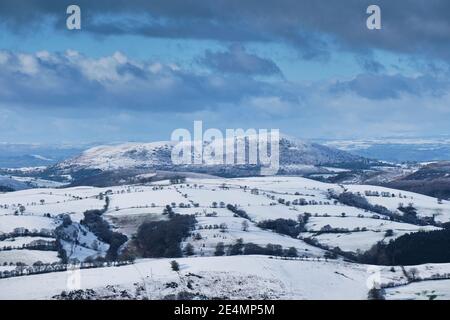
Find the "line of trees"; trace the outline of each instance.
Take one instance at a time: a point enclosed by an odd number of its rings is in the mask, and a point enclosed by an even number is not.
[[[257,226],[263,229],[268,229],[280,234],[288,235],[296,239],[300,233],[306,231],[305,227],[308,221],[309,217],[308,215],[299,216],[297,221],[290,219],[284,219],[280,218],[275,220],[265,220],[258,223]]]
[[[56,242],[56,240],[52,241],[38,240],[36,240],[29,243],[23,244],[20,246],[14,246],[10,245],[8,246],[4,246],[0,248],[0,251],[21,250],[25,249],[29,250],[48,251],[57,251]]]
[[[429,263],[450,263],[450,230],[444,229],[445,230],[423,231],[404,235],[387,243],[379,242],[366,252],[358,257],[358,260],[363,263],[382,265],[415,265]]]
[[[54,232],[51,230],[47,229],[35,230],[31,230],[24,228],[15,228],[13,232],[0,234],[0,241],[3,241],[10,238],[22,237],[24,236],[37,237],[54,238],[55,236]]]
[[[72,270],[73,268],[80,269],[102,268],[105,267],[114,267],[128,265],[135,262],[131,260],[124,260],[122,261],[103,261],[83,262],[75,265],[73,264],[62,264],[58,263],[46,264],[39,262],[34,263],[33,266],[28,266],[21,264],[17,266],[14,270],[10,270],[0,271],[0,278],[6,278],[22,276],[55,272],[64,272],[68,270]]]
[[[433,218],[429,218],[427,217],[421,218],[417,216],[417,209],[414,208],[412,204],[405,207],[403,205],[399,205],[398,210],[404,214],[401,215],[391,211],[385,207],[380,205],[373,205],[369,203],[367,199],[361,195],[350,192],[344,192],[339,195],[331,194],[329,196],[336,199],[340,202],[346,205],[377,213],[385,216],[389,217],[391,221],[396,221],[414,224],[423,226],[426,225],[436,225],[436,224]]]
[[[268,243],[265,247],[252,243],[244,243],[243,239],[239,238],[241,239],[237,239],[235,243],[227,246],[222,242],[217,243],[216,248],[214,252],[215,256],[222,256],[226,255],[230,256],[239,255],[264,255],[279,256],[294,257],[298,257],[298,252],[296,248],[292,247],[285,249],[281,245]]]
[[[246,219],[251,220],[249,216],[248,215],[245,210],[239,209],[237,207],[230,204],[227,204],[226,208],[232,212],[233,212],[235,217],[240,217]]]

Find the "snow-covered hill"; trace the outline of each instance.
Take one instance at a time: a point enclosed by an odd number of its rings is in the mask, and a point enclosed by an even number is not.
[[[61,144],[57,145],[35,144],[20,144],[0,142],[0,168],[14,168],[31,167],[52,165],[78,154],[87,148],[92,146],[92,144],[84,145],[75,145]]]
[[[147,298],[157,299],[185,293],[187,284],[201,297],[276,299],[280,298],[353,299],[366,299],[369,289],[366,282],[371,276],[372,266],[345,262],[342,256],[332,257],[331,253],[339,249],[349,253],[364,252],[380,241],[385,243],[409,233],[438,230],[439,226],[415,224],[402,221],[392,221],[388,216],[340,202],[331,196],[351,192],[364,197],[370,204],[383,206],[400,217],[403,213],[398,210],[399,202],[407,202],[419,210],[418,218],[434,217],[437,222],[450,222],[450,202],[409,192],[368,185],[343,185],[321,182],[300,177],[276,176],[244,178],[187,178],[185,182],[174,184],[167,180],[142,184],[101,187],[84,187],[33,189],[0,194],[0,262],[15,272],[21,268],[39,268],[33,264],[40,263],[58,266],[61,256],[54,247],[32,247],[37,241],[52,242],[60,240],[67,259],[87,262],[105,256],[110,247],[89,226],[82,223],[86,211],[103,210],[102,217],[113,230],[132,239],[122,247],[135,248],[133,240],[143,222],[168,221],[164,211],[169,205],[176,214],[195,216],[195,223],[189,234],[180,243],[180,248],[192,247],[191,258],[177,259],[182,267],[179,273],[170,270],[170,259],[145,259],[138,251],[136,264],[130,266],[81,270],[81,288],[88,291],[73,293],[84,298]],[[0,298],[68,298],[60,295],[67,290],[67,277],[74,273],[52,271],[47,275],[16,275],[6,279],[0,279]],[[240,241],[249,249],[275,247],[294,251],[296,259],[270,259],[271,252],[264,256],[241,256],[215,257],[219,242],[228,249]],[[409,284],[401,267],[380,267],[385,284],[396,285],[386,291],[387,297],[397,299],[397,288],[401,297],[413,297],[423,285]],[[431,278],[450,279],[450,266],[438,271],[440,265],[434,265],[426,268],[416,267],[423,280]],[[305,225],[294,234],[261,223],[278,219]],[[442,281],[429,281],[429,287],[441,290],[444,297],[450,292],[440,289]],[[72,222],[62,229],[64,219],[67,214]],[[227,203],[242,211],[238,215]],[[104,209],[106,194],[110,205]],[[144,291],[146,286],[153,286],[149,293]],[[241,254],[252,255],[245,249]],[[49,285],[38,285],[44,281]]]
[[[111,170],[137,168],[146,168],[171,166],[171,150],[177,144],[174,142],[155,142],[151,143],[129,143],[113,146],[100,146],[89,149],[84,152],[79,156],[60,163],[57,167],[63,169],[92,169]],[[364,159],[343,151],[313,143],[309,143],[298,140],[283,138],[280,141],[280,165],[316,165],[333,164],[363,161]],[[192,158],[200,157],[199,152],[193,152]]]
[[[197,292],[197,298],[248,299],[366,299],[368,290],[366,283],[368,274],[365,266],[336,262],[292,261],[271,259],[263,256],[237,256],[233,257],[215,257],[179,259],[180,272],[173,272],[170,267],[170,259],[142,260],[133,265],[116,268],[103,268],[79,271],[79,285],[75,280],[73,290],[78,289],[86,290],[86,298],[97,298],[123,299],[127,297],[137,299],[161,299],[182,293],[191,293],[194,297]],[[61,272],[45,275],[36,275],[0,280],[0,299],[50,299],[69,291],[68,284],[72,273]],[[122,292],[126,292],[123,297],[119,297]]]
[[[181,270],[177,272],[171,270],[170,263],[171,259],[142,259],[131,265],[109,268],[83,269],[78,271],[60,272],[5,279],[0,279],[0,299],[141,299],[240,299],[271,299],[362,300],[367,299],[370,288],[374,283],[391,286],[386,291],[386,299],[446,299],[450,297],[449,280],[433,281],[436,275],[448,273],[450,269],[450,264],[432,264],[402,268],[398,267],[379,267],[335,261],[315,260],[292,260],[272,259],[266,256],[233,256],[229,257],[210,257],[177,259]],[[422,278],[421,282],[411,282],[404,275],[412,271]]]
[[[17,190],[21,190],[29,188],[26,183],[17,180],[10,177],[0,175],[0,192],[5,191]]]

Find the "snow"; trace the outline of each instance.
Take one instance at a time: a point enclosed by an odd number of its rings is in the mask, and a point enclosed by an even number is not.
[[[10,188],[14,190],[19,190],[26,189],[29,187],[24,183],[19,181],[12,178],[12,177],[0,175],[0,184],[1,186]]]
[[[13,262],[14,264],[19,262],[24,263],[27,265],[31,265],[36,262],[40,261],[44,263],[49,263],[58,262],[61,260],[57,256],[57,251],[41,251],[35,250],[22,249],[18,250],[14,250],[0,251],[0,264]]]
[[[35,203],[40,205],[42,199],[47,203],[56,203],[59,201],[69,200],[70,197],[58,194],[51,192],[55,189],[28,189],[28,190],[13,192],[4,194],[0,194],[0,205],[6,205],[11,206],[20,204],[25,206],[28,204]]]
[[[340,261],[294,260],[271,259],[264,256],[229,256],[227,257],[201,257],[176,259],[180,266],[180,272],[171,271],[170,259],[140,259],[133,265],[118,267],[102,268],[34,275],[23,277],[0,279],[0,299],[49,299],[63,292],[78,289],[94,289],[98,298],[115,296],[120,299],[123,289],[133,298],[161,299],[169,295],[182,291],[188,291],[211,298],[216,297],[238,299],[314,299],[323,300],[330,299],[345,300],[354,299],[361,300],[366,299],[374,280],[382,284],[395,284],[396,288],[386,289],[387,299],[406,298],[423,298],[435,293],[440,298],[448,298],[449,280],[429,281],[409,284],[399,266],[392,272],[390,267],[370,266]],[[450,272],[450,264],[436,265],[429,265],[406,267],[407,272],[412,268],[427,277],[438,270]],[[73,285],[73,277],[76,276],[78,285]],[[189,282],[192,289],[186,288]],[[176,286],[167,286],[172,282]]]
[[[370,191],[386,192],[397,195],[394,197],[383,197],[369,196],[365,198],[372,204],[377,204],[385,207],[394,212],[401,213],[398,209],[400,203],[406,206],[411,202],[418,211],[418,217],[430,217],[435,215],[435,220],[441,222],[450,222],[450,201],[443,200],[442,204],[438,204],[437,199],[432,197],[415,193],[388,188],[368,185],[345,185],[345,188],[354,193],[359,192],[364,195],[365,190]],[[402,198],[398,197],[400,193],[404,197]]]
[[[228,215],[222,215],[219,213],[217,217],[197,217],[197,227],[194,233],[199,233],[203,238],[196,241],[195,236],[186,240],[194,246],[194,252],[198,255],[213,255],[218,242],[222,242],[226,245],[230,245],[235,243],[237,239],[243,239],[243,243],[253,243],[265,247],[268,243],[273,244],[280,245],[285,249],[292,247],[296,248],[300,256],[309,256],[322,257],[326,253],[322,250],[307,244],[300,240],[286,236],[270,231],[263,230],[257,227],[252,222],[248,222],[249,226],[248,231],[242,231],[242,224],[246,219],[234,217],[230,216],[231,211]],[[223,223],[228,227],[224,233],[217,229],[204,228],[211,225],[219,225]],[[200,225],[203,229],[199,229]]]
[[[94,259],[100,256],[104,257],[104,254],[102,254],[95,250],[82,246],[78,245],[74,245],[73,243],[65,241],[62,241],[62,245],[64,249],[67,253],[67,257],[69,261],[75,260],[80,261],[84,261],[88,258],[90,258]]]
[[[7,265],[9,266],[2,266],[4,265],[0,266],[0,272],[7,271],[11,271],[16,269],[16,266],[15,265],[11,266]]]
[[[351,171],[350,169],[346,169],[331,167],[321,167],[323,168],[328,170],[328,171],[336,173],[347,172]]]
[[[320,182],[318,181],[300,177],[278,176],[273,177],[263,177],[243,178],[229,179],[233,184],[241,186],[247,186],[251,188],[257,188],[266,191],[271,191],[275,190],[280,194],[285,192],[293,194],[296,192],[302,193],[320,190],[324,191],[330,188],[337,188],[338,186],[334,184]],[[211,180],[208,182],[213,183]]]
[[[167,219],[162,213],[165,205],[177,204],[173,209],[176,213],[196,215],[197,222],[193,236],[184,240],[183,246],[190,242],[194,247],[195,257],[178,259],[181,265],[180,276],[169,268],[170,259],[138,260],[134,266],[81,270],[82,287],[95,289],[100,296],[109,294],[108,284],[136,295],[136,284],[146,282],[149,298],[156,299],[182,291],[190,277],[189,272],[202,276],[196,279],[196,291],[209,297],[277,299],[365,299],[369,290],[366,284],[369,266],[339,261],[317,261],[326,252],[301,240],[258,228],[257,223],[265,220],[286,219],[297,220],[298,216],[307,213],[311,215],[301,238],[312,237],[327,246],[353,252],[368,250],[379,241],[386,241],[410,232],[437,230],[431,226],[421,226],[375,218],[373,213],[328,200],[328,190],[359,192],[363,195],[365,190],[394,193],[396,198],[367,196],[369,203],[382,205],[393,211],[397,210],[399,202],[415,204],[420,216],[441,212],[435,219],[442,221],[450,221],[450,202],[437,203],[437,199],[413,193],[374,186],[347,185],[343,186],[298,177],[278,176],[269,177],[225,179],[189,178],[184,184],[171,185],[169,181],[145,185],[117,186],[102,188],[89,187],[33,189],[0,194],[0,205],[8,207],[0,209],[0,233],[8,233],[18,228],[54,230],[61,222],[54,216],[68,212],[74,222],[66,234],[75,234],[75,238],[62,242],[70,259],[84,260],[89,257],[104,256],[110,246],[99,241],[96,236],[79,224],[86,210],[103,208],[105,201],[99,199],[98,194],[107,192],[110,200],[109,210],[103,215],[119,231],[131,237],[142,222]],[[5,279],[0,279],[0,299],[39,299],[50,298],[67,289],[67,274],[63,272]],[[228,245],[234,244],[238,238],[264,247],[269,243],[298,249],[298,255],[310,257],[303,261],[279,260],[261,256],[213,257],[218,241]],[[398,286],[386,291],[388,298],[428,298],[437,292],[437,298],[449,296],[444,287],[445,280],[407,284],[407,280],[398,266],[396,272],[390,272],[388,267],[381,267],[384,283],[393,282]],[[24,262],[30,265],[37,261],[48,263],[59,261],[54,251],[13,250],[0,252],[0,262]],[[450,273],[450,264],[416,266],[421,277],[428,279],[434,275]],[[220,203],[236,205],[248,213],[250,220],[235,216],[229,209],[221,207]],[[15,243],[8,240],[0,241],[0,248],[5,245],[21,245],[40,238],[17,237]],[[328,225],[334,228],[349,229],[349,233],[316,233]],[[307,205],[293,205],[292,201],[300,199],[312,202]],[[21,203],[26,209],[23,215],[13,215]],[[167,282],[178,282],[178,288],[165,288]],[[250,225],[247,231],[241,230],[244,220]],[[393,230],[393,237],[386,237],[386,230]],[[278,199],[289,201],[289,205],[278,203]],[[224,232],[216,227],[226,223]],[[180,202],[191,207],[180,208]],[[218,208],[211,207],[213,202],[217,202]],[[195,237],[196,232],[201,235],[201,240]],[[49,212],[52,218],[44,217]],[[399,197],[399,193],[408,198]]]
[[[106,202],[95,199],[81,199],[79,200],[71,200],[64,202],[41,205],[26,207],[26,212],[37,215],[42,215],[46,213],[55,214],[60,214],[64,213],[73,215],[71,220],[78,221],[83,217],[83,213],[88,210],[98,209],[102,209],[105,203]]]
[[[171,148],[177,143],[173,142],[154,142],[152,143],[129,143],[112,146],[108,145],[95,147],[87,150],[77,157],[59,164],[60,168],[67,168],[73,166],[90,168],[94,169],[113,170],[124,168],[141,167],[147,167],[151,165],[167,165],[170,161]]]
[[[90,231],[85,227],[77,223],[73,223],[63,229],[65,235],[73,241],[65,241],[67,238],[62,242],[63,247],[66,252],[67,257],[70,261],[74,259],[82,262],[89,257],[91,258],[104,257],[109,248],[109,244],[107,244],[101,241]]]
[[[105,215],[105,216],[114,217],[129,216],[138,215],[161,215],[162,212],[165,206],[161,206],[151,207],[144,206],[144,207],[127,208],[123,208],[118,210],[114,209],[115,208],[108,210],[108,211]]]
[[[410,224],[391,221],[389,220],[366,218],[344,217],[311,217],[307,225],[308,231],[320,231],[324,226],[329,225],[334,228],[343,228],[351,231],[357,228],[367,228],[368,230],[384,232],[390,229],[400,232],[411,232],[426,231],[439,230],[439,228],[431,226],[418,226]]]
[[[363,252],[369,250],[372,246],[381,241],[389,241],[409,233],[421,231],[426,231],[439,230],[439,228],[431,226],[420,226],[404,223],[394,222],[389,220],[385,220],[368,218],[342,217],[311,217],[306,227],[309,232],[319,232],[323,227],[328,225],[333,228],[344,229],[355,232],[343,233],[322,233],[318,235],[313,235],[312,238],[318,240],[320,244],[328,245],[330,248],[337,247],[345,251],[355,252],[359,251]],[[392,230],[394,235],[387,237],[386,235],[386,230]],[[311,236],[307,233],[301,233],[302,237],[306,237]],[[356,228],[362,229],[366,227],[367,231],[358,230],[354,231]]]
[[[53,219],[41,216],[33,216],[21,215],[17,216],[11,215],[0,215],[0,233],[9,233],[13,232],[15,228],[25,228],[31,231],[36,230],[40,231],[41,229],[45,229],[52,230],[57,227],[58,223]]]
[[[365,251],[369,250],[376,243],[385,239],[385,235],[383,232],[368,231],[364,232],[342,233],[339,234],[331,233],[322,234],[315,236],[311,237],[318,240],[320,244],[326,245],[330,247],[330,248],[339,247],[341,250],[350,252]]]
[[[177,205],[182,202],[184,203],[188,203],[187,199],[183,197],[172,187],[166,187],[161,190],[153,190],[147,187],[148,188],[144,188],[138,192],[125,193],[121,194],[114,194],[110,196],[110,211],[115,210],[116,206],[120,209],[128,209],[140,207],[149,207],[153,204],[160,207],[164,207],[171,204],[173,202],[177,204]]]
[[[56,188],[65,186],[68,183],[64,183],[50,180],[36,178],[32,177],[28,177],[12,176],[14,180],[26,183],[35,188]]]
[[[322,215],[326,214],[331,217],[335,216],[340,218],[343,212],[348,217],[356,217],[361,216],[368,217],[372,217],[374,214],[361,209],[340,204],[336,205],[317,205],[295,206],[295,208],[301,213],[309,213],[314,216],[315,215],[324,216]]]
[[[180,191],[187,194],[189,199],[203,206],[211,206],[213,202],[219,203],[223,202],[226,204],[238,204],[243,207],[247,206],[262,205],[268,205],[272,202],[270,199],[260,196],[251,194],[250,190],[246,191],[238,189],[223,190],[215,189],[180,189]]]
[[[297,220],[297,218],[302,212],[295,208],[289,207],[283,205],[263,206],[260,205],[258,206],[243,207],[242,209],[244,209],[253,221],[259,222],[262,221],[267,220],[286,219]]]
[[[441,280],[437,281],[427,281],[412,283],[408,285],[399,287],[386,289],[386,299],[391,300],[450,300],[450,280]]]
[[[297,220],[297,216],[307,213],[312,215],[307,226],[309,231],[319,232],[322,227],[329,225],[334,228],[345,228],[351,231],[357,228],[367,228],[368,231],[348,234],[321,234],[315,238],[321,243],[333,247],[338,246],[342,249],[351,251],[368,249],[377,242],[384,239],[386,230],[390,229],[394,230],[394,238],[409,232],[436,229],[431,227],[422,227],[377,219],[371,219],[373,213],[334,202],[327,198],[329,188],[341,193],[344,189],[340,186],[297,177],[281,176],[283,177],[270,177],[223,179],[188,178],[186,183],[177,185],[128,185],[105,188],[83,187],[60,189],[33,189],[0,195],[0,203],[12,205],[20,203],[31,204],[26,207],[27,218],[0,215],[0,232],[10,225],[9,232],[16,227],[55,229],[55,225],[40,216],[48,213],[52,214],[69,213],[74,222],[80,222],[86,210],[101,209],[104,205],[104,200],[99,200],[97,196],[108,191],[110,206],[105,216],[120,230],[131,236],[137,231],[138,224],[149,219],[163,219],[162,212],[165,206],[172,203],[176,203],[175,212],[183,214],[198,214],[199,226],[226,223],[229,228],[226,233],[221,233],[216,229],[204,229],[199,231],[207,240],[193,242],[195,249],[205,255],[211,255],[217,242],[232,243],[238,238],[264,246],[268,243],[280,244],[284,247],[294,246],[301,252],[321,256],[323,252],[313,247],[308,246],[302,241],[259,229],[251,222],[249,232],[242,232],[242,219],[233,217],[232,212],[222,208],[212,208],[212,203],[237,204],[239,208],[245,210],[252,221],[256,223],[264,220],[285,219]],[[382,192],[387,190],[397,195],[400,191],[378,187],[345,185],[348,190],[362,193],[366,190]],[[426,199],[433,208],[439,207],[436,199],[405,192],[401,193],[414,199]],[[301,199],[315,203],[307,205],[288,205],[277,203],[280,198],[290,202]],[[369,201],[376,202],[396,201],[400,198],[367,197]],[[90,255],[92,248],[75,248],[80,251],[78,259]],[[209,213],[218,212],[218,217],[205,217],[204,211]],[[9,214],[18,207],[10,207],[0,211]],[[191,206],[191,208],[178,208],[180,203]],[[301,237],[312,237],[313,233],[303,233]],[[39,204],[40,199],[45,200],[44,205]],[[130,222],[127,226],[123,226],[123,221]],[[341,213],[345,213],[346,217],[342,218]],[[251,192],[255,187],[258,192]],[[200,207],[194,208],[194,203]]]
[[[161,142],[143,143],[128,143],[116,145],[108,145],[98,146],[84,151],[81,155],[58,164],[58,168],[67,171],[82,169],[93,169],[110,170],[144,168],[154,169],[157,167],[172,168],[177,166],[173,164],[171,157],[172,148],[180,142],[177,141],[159,141]],[[292,171],[313,172],[323,170],[314,166],[326,163],[340,163],[360,160],[361,158],[352,154],[338,150],[288,137],[283,137],[280,141],[279,145],[280,149],[280,165],[288,172]],[[231,140],[216,139],[216,140],[203,143],[204,154],[210,153],[215,148],[223,146],[222,143],[228,144]],[[200,149],[197,148],[192,150],[192,159],[202,159],[202,154]],[[250,142],[256,142],[257,136],[251,134],[248,138]],[[245,136],[238,136],[235,140],[243,142]],[[233,151],[226,147],[225,153],[229,154]],[[214,164],[221,166],[223,161],[218,161]],[[234,145],[235,139],[231,138]],[[246,162],[248,164],[248,158]]]
[[[8,238],[2,241],[0,241],[0,249],[4,247],[9,247],[20,248],[24,245],[30,244],[30,243],[34,241],[41,240],[49,242],[55,241],[55,239],[46,237],[39,237],[23,236],[25,237],[20,237]]]
[[[115,286],[135,292],[135,283],[145,283],[146,291],[144,295],[151,299],[160,299],[165,295],[185,290],[187,279],[192,279],[196,291],[211,297],[230,297],[234,299],[262,298],[279,299],[366,299],[368,290],[366,283],[368,275],[366,266],[339,262],[295,261],[271,259],[261,256],[235,256],[231,257],[214,257],[177,259],[181,267],[180,273],[173,272],[170,267],[170,259],[139,260],[136,264],[121,267],[80,270],[80,284],[83,289],[105,290],[105,286]],[[4,279],[0,279],[0,299],[47,299],[68,289],[68,276],[73,273],[60,272],[56,273]],[[179,283],[177,289],[166,288],[165,284],[171,282]],[[189,273],[199,275],[204,278],[188,277]]]

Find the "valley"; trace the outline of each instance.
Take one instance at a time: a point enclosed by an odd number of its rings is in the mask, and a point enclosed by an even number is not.
[[[445,264],[432,264],[428,267],[418,266],[405,267],[420,270],[407,280],[401,266],[381,267],[361,263],[358,257],[378,243],[388,243],[407,234],[443,230],[450,219],[450,202],[419,194],[377,186],[327,183],[295,176],[268,177],[236,178],[202,177],[105,187],[38,188],[0,194],[0,291],[9,299],[74,298],[77,294],[89,299],[104,298],[174,298],[185,295],[190,298],[297,299],[368,299],[371,287],[366,284],[373,268],[382,270],[381,275],[388,277],[383,286],[383,297],[393,299],[413,296],[420,287],[416,282],[438,277],[443,280],[429,282],[436,287],[436,298],[449,297],[440,285],[450,271]],[[178,253],[158,256],[148,256],[158,244],[146,243],[139,233],[141,226],[166,222],[169,238],[174,218],[191,216],[194,222],[180,239]],[[384,207],[386,214],[342,203],[340,195],[349,193],[365,199],[374,208]],[[71,266],[78,266],[81,284],[68,291],[67,284]],[[407,222],[403,208],[410,206],[417,211],[415,220]],[[173,259],[180,263],[180,270],[175,272],[169,265]],[[52,284],[44,287],[38,285],[42,280]],[[142,251],[148,245],[155,247],[150,251]],[[324,280],[331,289],[323,291]],[[111,239],[124,239],[117,244]]]

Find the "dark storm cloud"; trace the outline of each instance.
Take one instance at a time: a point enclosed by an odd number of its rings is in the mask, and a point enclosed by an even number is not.
[[[357,59],[359,64],[362,68],[364,70],[367,72],[372,73],[379,73],[385,70],[386,69],[384,65],[370,57],[360,57]]]
[[[282,73],[278,66],[272,60],[260,57],[254,54],[248,53],[242,45],[236,44],[230,46],[227,51],[213,52],[209,50],[206,51],[204,56],[199,59],[199,63],[205,65],[213,70],[225,73],[234,74],[257,75],[267,76],[274,75],[281,75]]]
[[[445,95],[450,85],[448,80],[436,78],[431,76],[408,77],[398,74],[394,75],[372,74],[362,74],[349,81],[340,81],[334,86],[330,88],[330,92],[340,92],[351,91],[362,97],[374,100],[396,99],[400,98],[402,94],[407,94],[415,96],[419,96],[426,95],[438,97]]]
[[[265,66],[242,70],[242,66],[229,65],[227,62],[219,67],[228,72],[208,73],[184,69],[174,64],[163,64],[158,62],[134,60],[120,53],[98,58],[91,58],[74,51],[63,53],[38,52],[34,54],[14,53],[7,51],[0,51],[0,105],[6,105],[11,109],[48,110],[55,112],[83,113],[92,109],[99,110],[143,111],[167,113],[184,113],[208,111],[218,111],[226,109],[242,112],[251,112],[257,110],[264,114],[280,117],[288,116],[293,112],[305,112],[304,105],[312,105],[319,114],[323,112],[322,106],[341,97],[363,98],[374,101],[393,99],[402,99],[406,95],[411,97],[442,98],[449,92],[450,85],[447,74],[412,76],[365,73],[345,81],[303,84],[292,83],[283,78],[273,78],[268,81],[254,78],[253,75],[278,70],[265,59],[249,56]],[[359,105],[363,111],[363,105]]]
[[[357,130],[370,134],[393,132],[409,132],[413,130],[425,130],[424,119],[434,125],[430,128],[437,132],[448,128],[441,124],[449,117],[450,87],[448,74],[444,72],[427,75],[411,76],[374,73],[361,74],[343,82],[325,81],[302,83],[293,83],[284,78],[259,79],[247,73],[214,73],[185,69],[176,65],[150,61],[134,60],[120,53],[94,58],[72,51],[61,53],[38,52],[33,54],[4,51],[0,51],[0,136],[14,138],[17,133],[34,139],[37,131],[43,130],[47,139],[59,139],[60,135],[77,139],[80,134],[87,139],[92,136],[105,135],[119,137],[122,132],[137,134],[149,126],[156,132],[163,127],[177,125],[186,120],[205,119],[228,125],[249,126],[257,127],[273,121],[292,131],[299,130],[307,134],[333,134],[352,134]]]
[[[264,96],[278,96],[289,97],[291,89],[282,84],[276,85],[257,80],[245,75],[220,76],[213,74],[198,73],[191,70],[185,70],[175,65],[167,65],[156,62],[134,61],[121,53],[94,59],[72,51],[60,53],[39,52],[35,54],[14,53],[7,51],[0,51],[0,103],[27,108],[60,110],[65,109],[76,109],[81,112],[93,108],[110,108],[114,109],[185,113],[203,110],[215,110],[224,105],[237,105],[248,98]],[[251,71],[262,71],[255,69]]]
[[[446,59],[450,58],[450,2],[446,0],[415,0],[403,1],[381,0],[345,0],[341,1],[327,0],[277,0],[210,0],[117,0],[113,1],[101,0],[92,1],[84,0],[73,1],[33,0],[1,0],[0,5],[0,18],[8,25],[16,29],[42,21],[42,17],[51,17],[58,28],[63,29],[66,5],[76,3],[81,6],[83,15],[83,27],[85,31],[101,34],[139,34],[152,37],[177,38],[210,39],[233,41],[270,41],[287,43],[299,50],[304,58],[314,58],[326,56],[333,46],[348,50],[359,51],[369,48],[376,48],[413,54],[429,55]],[[367,6],[371,4],[379,4],[382,9],[383,30],[379,31],[369,31],[365,26]]]

